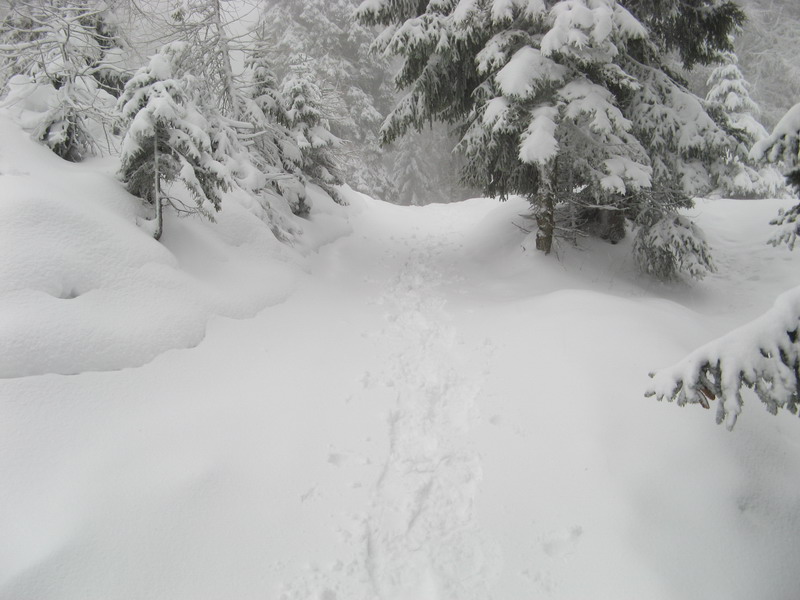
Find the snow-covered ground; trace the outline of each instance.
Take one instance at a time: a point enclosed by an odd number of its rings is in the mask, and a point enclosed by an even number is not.
[[[58,160],[4,122],[0,150],[0,464],[0,598],[4,600],[136,599],[429,600],[503,599],[796,600],[800,546],[800,423],[789,415],[769,416],[752,397],[732,434],[714,423],[713,413],[644,399],[648,371],[674,363],[691,349],[766,310],[778,293],[800,283],[799,256],[767,246],[768,221],[786,201],[703,201],[692,211],[714,249],[719,272],[694,286],[664,285],[637,275],[627,245],[582,241],[583,251],[560,245],[555,258],[538,255],[526,235],[525,202],[483,199],[421,208],[391,206],[348,191],[347,209],[319,197],[303,243],[293,248],[277,243],[252,210],[231,201],[216,224],[168,217],[163,245],[135,226],[142,209],[114,182],[105,163],[74,166]]]

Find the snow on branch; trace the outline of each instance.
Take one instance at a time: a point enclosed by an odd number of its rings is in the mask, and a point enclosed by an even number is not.
[[[800,102],[791,108],[777,124],[771,135],[757,142],[750,151],[750,159],[782,165],[787,184],[800,194]],[[800,202],[788,211],[781,211],[778,217],[770,223],[778,226],[779,230],[769,242],[773,245],[786,244],[790,249],[794,248],[798,234],[800,234]]]
[[[776,414],[780,408],[797,415],[800,398],[800,345],[797,340],[800,327],[800,286],[781,295],[769,311],[755,320],[699,348],[675,365],[649,375],[653,380],[645,396],[675,402],[680,406],[687,404],[699,404],[708,409],[711,400],[718,400],[716,415],[717,424],[724,422],[729,430],[733,428],[742,409],[742,387],[754,390],[770,413]]]
[[[790,169],[800,163],[800,102],[791,108],[777,124],[771,135],[755,144],[750,153],[750,157],[755,160],[764,160],[772,163],[785,162]]]

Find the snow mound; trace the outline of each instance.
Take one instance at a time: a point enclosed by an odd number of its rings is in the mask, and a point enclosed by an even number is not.
[[[207,322],[214,316],[245,318],[288,297],[302,272],[303,248],[292,249],[277,241],[267,225],[247,208],[248,199],[229,194],[216,223],[168,214],[161,243],[151,238],[146,227],[147,210],[109,174],[113,161],[96,160],[80,165],[65,162],[38,145],[9,120],[0,116],[0,251],[5,260],[0,265],[0,377],[18,377],[49,373],[72,374],[95,370],[112,370],[142,365],[168,349],[193,347],[203,339]],[[311,233],[323,229],[329,238],[348,232],[345,220],[323,193],[313,195],[323,224],[308,223]],[[325,242],[310,235],[311,244]]]

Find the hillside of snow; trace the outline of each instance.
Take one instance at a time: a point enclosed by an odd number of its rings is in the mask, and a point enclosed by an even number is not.
[[[665,285],[637,274],[628,246],[584,239],[576,249],[562,242],[550,258],[535,252],[524,200],[477,199],[446,205],[399,208],[344,189],[350,206],[339,207],[320,194],[295,246],[279,243],[251,206],[227,202],[216,224],[168,215],[161,244],[136,225],[148,212],[114,180],[112,159],[72,165],[57,158],[0,119],[0,492],[0,600],[134,599],[427,600],[505,599],[796,600],[800,547],[800,423],[790,415],[770,416],[751,395],[733,433],[715,424],[713,412],[644,399],[648,372],[674,363],[694,348],[763,313],[779,293],[800,284],[800,254],[767,246],[770,218],[792,201],[700,201],[690,214],[706,231],[718,272],[693,285]]]

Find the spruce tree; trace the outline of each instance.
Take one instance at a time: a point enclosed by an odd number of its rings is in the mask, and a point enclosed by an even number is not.
[[[239,118],[252,125],[251,131],[244,131],[239,135],[250,150],[253,160],[272,192],[285,199],[295,214],[307,213],[305,186],[306,178],[302,171],[303,165],[303,155],[289,128],[290,124],[285,105],[271,61],[271,49],[263,40],[263,32],[246,52],[247,83],[243,89],[244,108]]]
[[[381,49],[402,59],[395,83],[408,90],[381,129],[384,143],[434,119],[461,126],[468,178],[492,195],[523,194],[530,200],[538,220],[537,247],[547,253],[560,230],[599,231],[615,242],[627,219],[639,228],[634,250],[644,270],[668,279],[686,273],[696,277],[713,268],[705,242],[675,212],[691,205],[693,196],[709,191],[722,155],[737,142],[706,110],[701,100],[686,90],[677,71],[664,67],[669,52],[674,52],[685,67],[714,60],[731,47],[729,33],[743,21],[743,14],[733,2],[660,0],[566,0],[555,2],[535,0],[491,0],[484,2],[397,3],[390,0],[370,0],[360,5],[359,18],[366,24],[384,27],[376,42]]]
[[[180,212],[200,213],[213,221],[213,213],[220,210],[222,192],[230,188],[230,176],[226,168],[215,156],[215,149],[209,132],[213,130],[212,124],[197,104],[197,80],[187,69],[186,59],[188,52],[187,43],[173,42],[163,47],[150,60],[148,65],[138,70],[126,84],[118,104],[126,129],[122,147],[120,176],[131,193],[155,206],[154,238],[160,239],[163,229],[162,207],[166,204]],[[171,184],[181,182],[194,200],[194,206],[188,205],[180,199],[180,193],[174,194]]]
[[[191,2],[176,3],[175,10],[155,24],[156,29],[167,31],[166,35],[186,43],[187,59],[196,73],[203,73],[197,81],[211,127],[210,133],[216,156],[231,174],[231,184],[255,200],[247,206],[269,224],[276,236],[287,241],[292,239],[298,230],[290,216],[290,212],[301,213],[307,210],[305,186],[306,178],[301,171],[302,155],[280,114],[274,108],[282,102],[267,57],[268,45],[263,35],[264,22],[243,18],[237,4],[219,0],[199,0]]]
[[[53,2],[14,2],[0,23],[0,80],[6,97],[4,103],[20,116],[33,136],[66,160],[77,161],[99,150],[97,138],[102,135],[108,142],[115,98],[110,93],[117,93],[127,75],[116,63],[122,42],[120,32],[111,24],[112,16],[109,7],[100,0],[57,0]]]
[[[675,365],[650,374],[653,381],[645,395],[660,400],[675,401],[678,405],[697,404],[710,409],[710,401],[717,401],[716,423],[725,423],[729,429],[733,428],[743,407],[742,388],[752,389],[770,413],[775,414],[781,409],[797,415],[800,404],[800,286],[782,294],[769,311],[755,320],[696,350]],[[788,185],[800,196],[800,104],[796,104],[779,122],[772,134],[756,143],[749,156],[752,160],[781,165],[785,171]],[[792,250],[800,233],[800,203],[787,212],[781,212],[773,223],[781,229],[771,242],[774,246],[785,242]]]
[[[431,189],[424,187],[421,183],[427,179],[425,174],[426,166],[418,149],[417,140],[409,136],[400,139],[396,144],[394,155],[396,163],[392,173],[394,186],[397,191],[401,204],[419,206],[429,202],[428,197],[435,192]]]
[[[740,143],[726,156],[725,168],[717,174],[716,182],[718,190],[726,196],[737,198],[759,198],[774,197],[782,193],[783,186],[779,173],[771,166],[758,167],[748,156],[749,149],[757,142],[767,137],[768,133],[758,120],[759,107],[752,99],[749,92],[750,86],[739,69],[737,56],[733,53],[728,52],[723,55],[721,63],[712,71],[707,83],[709,87],[706,99],[712,109],[716,109],[727,117],[732,132]]]
[[[353,14],[356,2],[352,0],[298,0],[291,2],[280,0],[267,0],[263,9],[264,30],[262,39],[270,41],[272,61],[279,78],[286,77],[293,68],[301,65],[311,72],[318,87],[325,91],[330,131],[342,141],[335,152],[342,175],[352,187],[380,198],[395,200],[389,166],[392,161],[387,159],[378,142],[379,128],[392,103],[393,95],[387,59],[370,51],[372,32],[355,21]]]
[[[756,143],[749,154],[752,159],[778,165],[783,169],[788,187],[800,197],[800,104],[796,104],[784,116],[776,126],[771,135]],[[794,249],[800,230],[800,202],[786,212],[782,211],[772,223],[779,227],[779,231],[771,240],[772,245],[787,244],[790,249]]]
[[[283,80],[281,94],[284,100],[284,109],[289,128],[303,156],[303,172],[315,183],[325,190],[335,201],[342,202],[341,197],[334,187],[343,183],[336,157],[336,150],[343,142],[330,131],[327,108],[323,91],[318,84],[306,61],[293,67]]]

